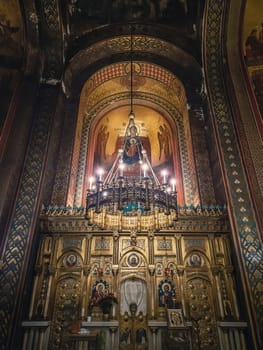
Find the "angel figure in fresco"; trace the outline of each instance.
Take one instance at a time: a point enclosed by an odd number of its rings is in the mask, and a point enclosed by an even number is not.
[[[107,125],[101,125],[98,132],[97,139],[98,140],[97,145],[97,153],[101,162],[106,160],[106,147],[109,136],[109,133]]]
[[[18,47],[18,45],[13,38],[13,34],[18,32],[19,31],[19,27],[15,27],[11,25],[10,20],[6,20],[5,22],[1,21],[0,22],[0,44],[2,47],[5,46],[9,48],[10,49],[16,50]]]
[[[263,41],[260,40],[258,36],[258,31],[256,28],[252,30],[247,38],[245,43],[246,49],[246,55],[248,58],[251,57],[255,59],[259,56],[263,55]],[[263,32],[262,35],[263,37]]]
[[[170,153],[169,135],[169,131],[166,125],[164,124],[159,126],[159,130],[157,133],[158,138],[159,142],[159,159],[160,161],[163,155],[166,160],[169,157]]]

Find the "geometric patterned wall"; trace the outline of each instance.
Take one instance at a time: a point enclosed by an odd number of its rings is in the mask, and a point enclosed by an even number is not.
[[[241,252],[242,258],[242,267],[246,272],[244,276],[246,280],[247,292],[246,298],[253,300],[254,308],[253,313],[256,317],[258,322],[258,329],[261,330],[261,336],[263,336],[263,254],[262,243],[253,208],[251,203],[248,186],[241,158],[234,126],[232,117],[233,118],[222,75],[222,39],[221,24],[225,19],[225,11],[229,1],[219,0],[209,0],[206,5],[204,40],[205,73],[210,101],[210,105],[212,112],[212,116],[216,130],[225,177],[226,191],[229,198],[229,207],[233,207],[229,212],[232,218],[234,225],[234,239]],[[255,319],[250,321],[254,323]]]

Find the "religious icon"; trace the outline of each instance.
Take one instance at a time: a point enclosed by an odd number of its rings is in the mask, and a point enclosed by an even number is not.
[[[184,324],[182,310],[180,309],[169,309],[167,310],[168,314],[168,326],[170,327],[174,327],[183,326]]]
[[[163,306],[172,307],[173,305],[173,298],[175,294],[174,288],[171,283],[170,281],[164,280],[166,281],[161,281],[161,283],[159,285],[159,306]]]
[[[93,305],[97,305],[101,299],[105,297],[108,293],[108,286],[107,282],[103,280],[98,280],[100,281],[95,281],[97,282],[93,285],[92,294],[92,303]]]
[[[199,254],[195,253],[193,253],[192,255],[191,253],[190,260],[190,264],[193,266],[200,266],[201,264],[201,258]]]
[[[136,330],[136,343],[139,344],[145,344],[147,341],[147,334],[145,329],[141,327]]]
[[[77,256],[74,254],[69,254],[66,258],[66,265],[70,267],[74,266],[75,264],[76,266],[77,260]]]
[[[134,267],[138,266],[139,262],[139,259],[137,255],[135,254],[131,254],[128,258],[128,262],[130,266]]]
[[[121,329],[120,336],[120,343],[123,345],[131,344],[130,343],[131,329],[128,327],[123,328],[125,329]]]

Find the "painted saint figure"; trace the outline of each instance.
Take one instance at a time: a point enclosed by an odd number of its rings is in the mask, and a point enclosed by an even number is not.
[[[108,293],[108,286],[106,282],[101,280],[99,282],[98,280],[94,286],[93,285],[92,294],[92,304],[94,305],[98,305],[98,304],[102,298],[106,296]]]
[[[163,282],[160,283],[159,288],[159,306],[163,306],[172,307],[173,305],[173,301],[174,291],[172,286],[171,283],[163,281]]]
[[[97,146],[97,153],[100,160],[101,161],[105,161],[106,159],[106,147],[109,136],[109,133],[107,125],[101,125],[99,129],[97,137],[98,141]]]
[[[159,159],[160,161],[163,157],[166,161],[170,154],[170,148],[169,139],[170,139],[168,127],[164,124],[162,125],[160,125],[159,130],[157,133],[158,138],[159,142]]]
[[[124,163],[129,164],[134,164],[138,162],[140,160],[141,156],[141,146],[140,139],[138,135],[137,127],[135,126],[133,122],[130,122],[131,126],[130,124],[129,130],[128,128],[129,133],[125,141],[124,150],[124,154],[123,159]]]

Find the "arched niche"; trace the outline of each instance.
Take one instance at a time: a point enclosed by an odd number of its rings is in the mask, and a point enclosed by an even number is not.
[[[145,144],[156,172],[160,172],[164,166],[176,175],[179,204],[192,204],[198,201],[198,195],[195,191],[197,181],[195,173],[188,111],[184,86],[176,76],[159,66],[143,62],[134,62],[135,68],[133,107],[135,114],[135,119],[141,132],[140,136],[144,138]],[[99,160],[108,169],[113,162],[118,148],[118,140],[124,132],[127,125],[130,106],[129,62],[121,62],[103,68],[90,77],[84,85],[80,97],[77,125],[67,205],[84,205],[86,191],[88,187],[88,179],[93,173]],[[161,137],[166,137],[168,146],[165,150],[160,147]]]

